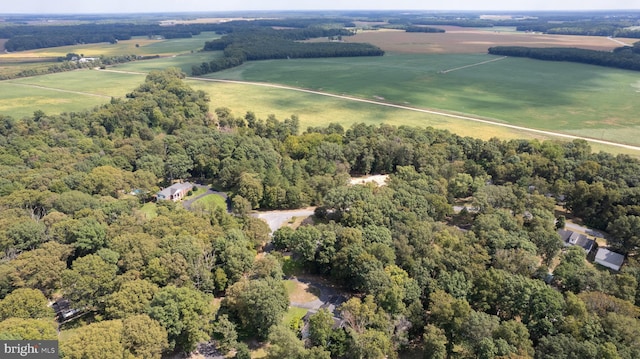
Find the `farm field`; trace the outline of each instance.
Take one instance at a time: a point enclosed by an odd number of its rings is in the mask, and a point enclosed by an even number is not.
[[[78,70],[76,71],[2,81],[0,83],[0,113],[17,118],[32,115],[34,111],[41,110],[48,114],[86,110],[108,102],[111,97],[123,97],[134,88],[144,81],[144,75],[136,75],[100,72],[93,70]]]
[[[227,79],[274,83],[418,107],[447,110],[532,128],[549,130],[631,144],[640,144],[640,121],[631,115],[640,112],[640,73],[581,64],[541,61],[518,58],[504,58],[483,54],[430,55],[391,53],[382,57],[368,58],[298,59],[280,61],[276,60],[247,63],[237,68],[208,75],[207,77]]]
[[[134,37],[129,40],[122,40],[115,44],[105,43],[100,43],[66,46],[0,54],[0,63],[10,59],[51,58],[64,57],[68,53],[82,54],[86,57],[96,57],[101,55],[108,56],[112,56],[129,54],[142,55],[155,55],[166,56],[200,50],[203,46],[205,41],[221,37],[213,32],[202,32],[202,33],[187,39],[150,39],[145,36]]]
[[[111,68],[122,71],[143,72],[148,72],[154,70],[160,70],[169,67],[178,67],[185,73],[190,74],[192,66],[199,65],[203,62],[209,62],[214,59],[222,56],[222,51],[218,51],[214,52],[199,52],[180,54],[179,55],[149,60],[130,62],[116,65]]]
[[[518,32],[512,27],[482,28],[466,28],[454,26],[433,26],[445,30],[445,33],[407,33],[401,30],[388,30],[362,31],[351,37],[343,37],[344,42],[367,42],[375,45],[388,52],[440,54],[471,53],[485,53],[489,47],[496,46],[562,47],[576,47],[606,51],[610,51],[617,47],[621,46],[621,44],[606,37],[594,36],[550,35],[543,34]],[[616,40],[630,45],[639,40],[637,39],[616,38]],[[325,39],[318,39],[314,41],[325,41]]]
[[[506,139],[527,138],[547,139],[550,137],[534,133],[480,123],[460,120],[441,116],[410,111],[289,90],[244,84],[211,82],[190,79],[186,82],[194,88],[207,92],[211,99],[211,108],[222,107],[230,108],[234,116],[242,116],[248,111],[253,111],[261,119],[273,114],[281,120],[295,114],[299,116],[302,129],[312,126],[323,126],[331,122],[337,122],[348,128],[353,123],[404,125],[446,129],[459,135],[487,139],[494,137]],[[110,97],[122,97],[144,81],[144,74],[129,74],[92,70],[80,70],[72,72],[60,73],[0,82],[0,113],[18,118],[32,115],[35,110],[40,109],[49,114],[74,111],[81,111],[108,102]],[[637,151],[605,145],[592,144],[593,150],[638,155]],[[54,89],[59,89],[72,92],[59,92]],[[143,63],[152,64],[160,59]],[[75,92],[86,93],[81,95]]]
[[[152,56],[158,55],[164,58],[170,58],[181,54],[198,55],[197,51],[201,49],[206,41],[220,37],[212,32],[205,32],[188,39],[150,39],[146,37],[135,37],[130,40],[120,41],[116,44],[102,43],[66,46],[0,54],[0,75],[11,75],[28,68],[46,68],[54,64],[58,63],[57,58],[64,57],[69,53],[81,54],[88,57],[127,55],[135,54],[141,56],[147,55]],[[210,62],[211,54],[201,55],[202,59],[194,59],[198,64],[205,60]],[[184,66],[183,71],[190,70],[192,63]]]
[[[640,122],[628,115],[640,111],[640,73],[579,64],[548,62],[517,58],[503,58],[480,53],[430,54],[410,52],[410,46],[382,57],[364,58],[298,59],[250,62],[236,68],[208,75],[212,78],[274,83],[414,107],[442,110],[517,125],[630,144],[640,144]],[[484,138],[547,138],[543,135],[449,118],[287,90],[240,84],[228,84],[188,80],[191,85],[210,94],[212,109],[223,106],[231,109],[236,116],[243,116],[246,111],[253,111],[263,119],[271,113],[282,119],[294,114],[300,116],[302,128],[338,122],[347,127],[353,123],[360,122],[445,128],[457,134]],[[121,97],[144,81],[144,75],[80,70],[69,73],[62,73],[0,82],[0,109],[3,114],[19,117],[32,115],[35,106],[47,113],[83,110],[105,102],[111,97]],[[142,52],[155,53],[152,49],[182,54],[112,66],[112,70],[143,73],[172,66],[178,67],[188,74],[192,66],[219,56],[221,52],[192,52],[188,49],[198,48],[215,34],[204,33],[192,39],[156,40],[141,38],[121,42],[114,46],[124,50],[138,42]],[[465,35],[506,41],[504,35],[522,38],[532,38],[534,34],[515,33],[509,28],[495,30],[446,27],[447,34],[415,34],[392,31],[364,32],[356,36],[372,34],[384,38],[388,32],[394,36],[434,36]],[[543,43],[562,43],[570,45],[572,41],[613,48],[620,45],[606,38],[545,35]],[[58,48],[32,51],[43,56],[63,55],[72,49]],[[593,144],[594,148],[617,152],[635,152]],[[95,44],[89,46],[104,52],[109,44]],[[494,43],[481,42],[484,50]],[[461,46],[449,40],[449,46]],[[14,67],[17,59],[9,59]]]

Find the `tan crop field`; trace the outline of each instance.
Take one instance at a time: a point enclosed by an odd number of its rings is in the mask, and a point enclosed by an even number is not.
[[[486,53],[488,48],[494,46],[560,47],[577,47],[596,50],[609,51],[621,46],[621,42],[630,45],[639,40],[622,38],[611,39],[606,37],[587,36],[551,35],[532,33],[527,33],[511,31],[505,31],[505,27],[497,30],[466,28],[451,26],[437,26],[447,31],[443,33],[408,33],[402,30],[384,30],[362,31],[351,37],[343,37],[344,42],[363,42],[375,45],[386,51],[404,53],[445,54],[480,53]]]

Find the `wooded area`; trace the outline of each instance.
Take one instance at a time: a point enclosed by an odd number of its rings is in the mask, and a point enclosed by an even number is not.
[[[223,353],[235,349],[237,358],[247,358],[249,338],[269,342],[267,358],[396,358],[403,349],[421,350],[427,358],[528,358],[640,358],[639,265],[636,258],[640,240],[640,161],[629,156],[592,153],[586,141],[479,140],[433,129],[356,124],[347,129],[338,124],[301,131],[296,116],[281,120],[271,116],[262,120],[250,112],[240,117],[223,107],[208,110],[213,100],[183,83],[184,73],[174,69],[150,73],[145,82],[122,99],[82,113],[49,115],[40,110],[23,119],[0,117],[0,318],[0,339],[58,339],[48,299],[64,297],[84,315],[63,325],[60,346],[64,358],[74,358],[129,355],[156,359],[167,351],[192,351],[199,342],[210,341]],[[290,302],[282,283],[284,261],[293,261],[302,273],[317,275],[333,283],[350,298],[337,309],[343,326],[334,327],[332,314],[323,310],[309,317],[309,338],[301,341],[298,323],[281,322]],[[580,246],[564,249],[556,230],[554,209],[560,203],[593,227],[611,232],[609,246],[628,255],[621,273],[593,266]],[[192,179],[228,192],[233,204],[232,214],[220,207],[190,211],[171,201],[158,201],[153,217],[140,210],[153,193],[177,179]],[[274,251],[256,256],[270,239],[267,224],[250,215],[252,209],[309,207],[317,206],[314,223],[294,229],[285,226],[273,234]],[[349,175],[389,173],[388,185],[348,185]],[[466,200],[468,208],[456,213],[451,206]],[[213,305],[215,297],[222,299],[219,308]]]
[[[220,33],[230,33],[240,29],[282,27],[298,28],[317,27],[332,25],[336,27],[352,27],[350,20],[334,18],[319,19],[315,18],[288,19],[270,19],[250,21],[237,20],[219,23],[191,24],[180,24],[169,26],[165,26],[154,23],[135,23],[131,22],[123,23],[98,23],[71,25],[36,25],[12,24],[0,27],[0,38],[9,39],[5,44],[5,50],[10,51],[21,51],[42,48],[81,44],[104,42],[114,43],[120,40],[128,40],[135,36],[161,37],[166,39],[181,38],[189,38],[204,31],[212,31]]]
[[[314,28],[279,30],[268,28],[260,28],[233,32],[218,39],[206,42],[204,46],[204,51],[224,51],[224,57],[192,67],[192,75],[197,76],[238,66],[246,61],[274,59],[336,57],[371,56],[381,56],[385,53],[378,47],[364,43],[325,42],[307,43],[298,41],[322,37],[330,38],[354,35],[351,31],[341,28],[326,29],[322,28]]]
[[[640,42],[636,42],[633,47],[627,46],[618,48],[611,52],[574,48],[537,48],[514,46],[502,46],[492,47],[488,49],[489,54],[505,56],[526,57],[540,60],[555,61],[565,61],[582,63],[623,69],[640,71]]]

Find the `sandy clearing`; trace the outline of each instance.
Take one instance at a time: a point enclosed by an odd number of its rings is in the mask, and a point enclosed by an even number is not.
[[[387,184],[387,181],[389,177],[389,175],[369,175],[371,176],[359,177],[352,177],[350,180],[350,184],[354,185],[358,184],[375,183],[379,186],[383,186]]]
[[[289,221],[294,217],[309,217],[315,213],[315,207],[308,207],[303,209],[291,210],[284,210],[274,211],[260,212],[255,214],[256,218],[262,219],[268,224],[270,228],[272,233]]]

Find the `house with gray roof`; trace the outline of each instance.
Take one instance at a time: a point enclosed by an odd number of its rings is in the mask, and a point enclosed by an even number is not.
[[[182,199],[186,196],[188,192],[192,190],[194,186],[192,183],[187,182],[183,183],[177,183],[158,192],[157,192],[156,196],[157,200],[165,200],[178,201]]]
[[[619,271],[624,261],[624,255],[614,252],[604,248],[599,248],[596,254],[594,261],[599,264],[606,267],[614,270]]]
[[[595,241],[590,239],[586,236],[569,230],[559,229],[558,232],[565,246],[565,247],[572,246],[578,246],[582,247],[585,251],[587,253],[591,252],[595,245]]]

